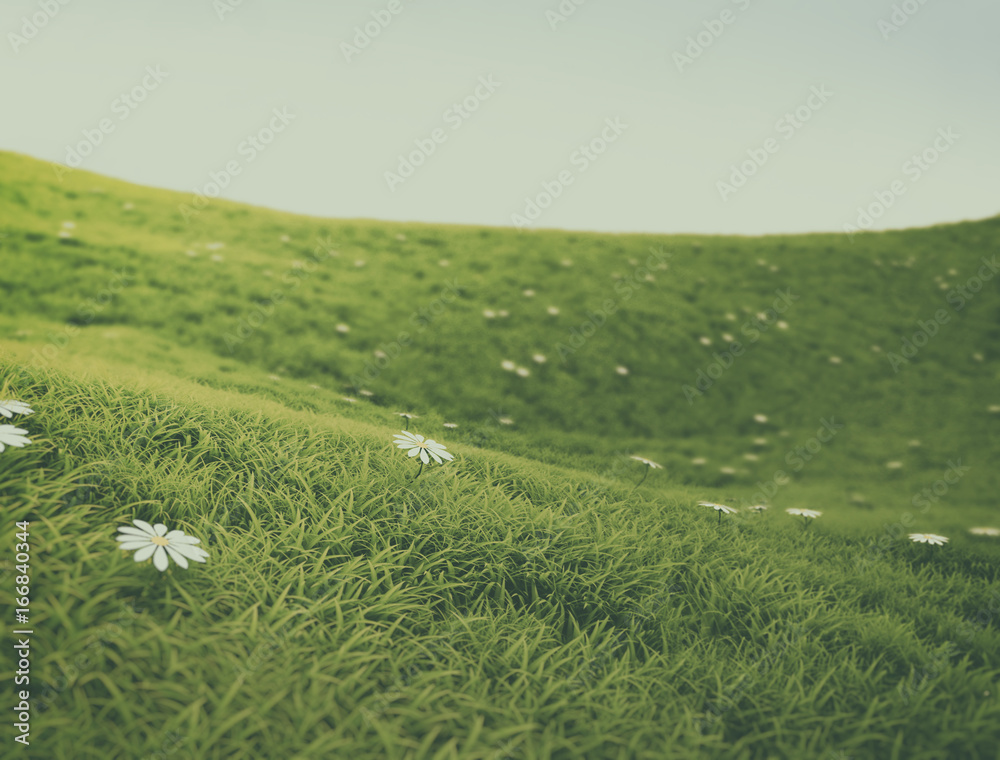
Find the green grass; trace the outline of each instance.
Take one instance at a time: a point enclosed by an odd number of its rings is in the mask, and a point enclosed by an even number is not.
[[[32,520],[32,744],[24,756],[44,758],[633,758],[1000,758],[1000,547],[966,533],[973,524],[996,524],[997,450],[999,279],[992,279],[958,312],[947,301],[949,291],[1000,251],[1000,219],[877,235],[740,238],[598,235],[311,219],[215,201],[189,226],[177,210],[185,197],[74,171],[62,185],[44,163],[0,152],[0,257],[4,266],[0,320],[0,397],[27,400],[37,413],[13,421],[30,431],[34,444],[0,453],[0,541],[12,548],[17,520]],[[114,528],[138,517],[202,537],[209,563],[161,573],[115,549]],[[421,415],[409,428],[444,441],[457,460],[422,472],[391,444],[401,410]],[[746,352],[690,405],[682,388],[708,367],[727,332],[746,343]],[[942,308],[950,322],[897,374],[884,356]],[[747,504],[778,469],[787,472],[767,514],[718,517],[700,499]],[[788,288],[799,299],[754,343],[739,327]],[[617,308],[564,362],[557,348],[610,298]],[[924,509],[920,497],[959,459],[971,469]],[[912,530],[950,535],[946,547],[914,546],[901,535]],[[666,465],[633,491],[643,469],[623,456],[636,452]],[[786,505],[824,510],[807,528],[783,513]],[[358,379],[378,347],[392,357],[375,377]],[[810,444],[823,419],[845,424],[828,443]],[[272,313],[243,337],[238,325],[258,308]],[[308,270],[317,239],[336,252]],[[527,378],[500,369],[503,359],[531,369]],[[64,219],[76,222],[69,239],[56,236]]]

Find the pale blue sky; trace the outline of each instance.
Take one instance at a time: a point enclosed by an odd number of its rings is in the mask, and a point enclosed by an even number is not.
[[[221,194],[229,199],[320,216],[505,225],[562,172],[573,180],[532,225],[614,231],[745,233],[839,230],[897,179],[905,189],[873,228],[904,227],[991,216],[1000,212],[996,179],[1000,172],[1000,44],[1000,3],[990,0],[906,0],[917,12],[885,40],[878,20],[891,18],[896,0],[800,2],[793,0],[587,0],[553,30],[545,14],[560,7],[560,0],[398,0],[401,11],[349,64],[340,47],[391,1],[244,0],[220,20],[216,7],[236,0],[176,0],[152,5],[128,0],[3,0],[1,13],[0,147],[52,161],[67,162],[67,149],[108,118],[115,127],[82,163],[82,168],[145,184],[191,192],[235,159],[241,171]],[[446,138],[411,176],[391,191],[385,175],[438,127]],[[726,10],[733,22],[682,72],[672,55]],[[736,193],[718,186],[770,137],[778,147]],[[245,138],[267,126],[276,107],[296,117],[263,151],[239,150]],[[628,127],[592,163],[572,155],[616,118]],[[169,74],[125,119],[119,96],[142,83],[148,66]],[[475,93],[480,76],[500,84],[458,128],[447,108]],[[959,135],[926,171],[903,167],[910,157],[933,147],[939,128]],[[813,86],[832,93],[794,133],[778,120],[808,103]],[[31,40],[19,41],[24,21],[49,2],[60,9]]]

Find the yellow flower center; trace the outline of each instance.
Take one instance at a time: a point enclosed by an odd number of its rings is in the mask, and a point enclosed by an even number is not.
[[[160,546],[165,546],[169,545],[168,539],[164,537],[157,537],[151,537],[152,544],[153,543]]]

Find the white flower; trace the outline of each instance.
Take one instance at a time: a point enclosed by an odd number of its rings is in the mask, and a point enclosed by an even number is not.
[[[973,359],[978,362],[982,362],[984,358],[982,354],[980,353],[975,353],[971,355]]]
[[[516,370],[516,375],[523,377],[527,377],[530,375],[530,371],[526,368],[522,367],[518,367]]]
[[[419,418],[418,416],[411,413],[394,413],[398,416],[400,416],[409,420],[410,419],[415,419]]]
[[[359,394],[366,397],[373,397],[374,393],[372,391],[365,389],[359,390]]]
[[[949,538],[933,534],[927,534],[913,533],[915,534],[908,534],[911,541],[919,543],[925,543],[933,545],[943,545],[948,542]]]
[[[902,462],[896,461],[892,461],[885,464],[887,469],[899,469],[903,467]]]
[[[493,310],[489,309],[485,309],[484,311],[483,309],[483,316],[488,319],[493,319],[496,315],[496,314]]]
[[[563,259],[561,262],[562,266],[567,267],[572,266],[573,262],[569,259]]]
[[[406,241],[407,238],[405,234],[399,232],[396,236],[396,240],[401,242]]]
[[[719,469],[721,474],[730,475],[734,475],[736,471],[733,467],[724,466]]]
[[[748,453],[744,454],[744,459],[748,461],[758,461],[759,457],[755,454],[753,453]]]
[[[534,297],[535,293],[535,291],[531,289],[527,289],[523,291],[523,296],[529,298]]]
[[[385,352],[380,349],[376,349],[373,353],[375,357],[381,359],[385,359],[389,357]]]
[[[365,261],[360,259],[354,261],[355,268],[356,267],[360,268],[365,266]]]
[[[763,446],[767,445],[767,439],[762,437],[758,437],[754,439],[754,444],[757,446]]]
[[[279,381],[283,378],[275,374],[269,374],[268,376],[271,380],[275,381]]]
[[[356,399],[349,397],[342,397],[342,400],[347,402],[350,403],[357,403],[357,399]]]
[[[814,519],[820,516],[822,512],[814,510],[806,509],[791,508],[784,510],[789,514],[795,516],[802,516],[802,517]]]
[[[768,419],[766,415],[760,414],[756,414],[753,418],[755,421],[762,424],[767,423]]]
[[[699,337],[699,341],[702,345],[706,346],[710,346],[712,342],[710,338],[706,336]]]
[[[220,242],[207,243],[205,247],[208,250],[220,250],[225,247],[225,243]]]
[[[515,421],[511,418],[507,417],[499,417],[498,422],[503,425],[513,425]]]
[[[833,364],[840,364],[842,363],[842,359],[838,356],[833,356],[829,357],[829,362]]]
[[[443,426],[450,429],[454,429],[458,427],[457,423],[445,422]]]
[[[453,460],[453,455],[448,452],[443,445],[433,440],[427,439],[418,434],[406,431],[402,431],[394,436],[398,448],[407,450],[410,458],[419,456],[422,464],[428,464],[432,457],[439,465],[444,460]]]
[[[337,332],[344,334],[348,333],[350,331],[350,327],[345,324],[341,323],[337,324],[335,328]]]
[[[974,527],[969,529],[969,532],[974,535],[988,536],[995,537],[1000,536],[1000,528],[990,527]]]
[[[123,535],[116,536],[116,540],[120,542],[120,548],[126,551],[137,550],[134,556],[135,562],[142,562],[152,557],[154,566],[162,572],[168,568],[168,557],[182,568],[188,569],[188,560],[205,563],[208,555],[206,551],[194,545],[200,543],[199,539],[186,535],[180,530],[168,531],[164,524],[151,525],[141,520],[133,520],[134,527],[119,527],[118,531]]]
[[[130,202],[127,202],[123,204],[123,210],[128,211],[133,210],[134,208],[134,204]]]
[[[222,255],[220,254],[214,254],[209,258],[214,262],[222,262],[224,259]]]
[[[498,312],[498,316],[502,318],[505,318],[509,317],[509,312],[506,310],[499,310]]]
[[[4,451],[6,446],[22,447],[32,442],[24,435],[29,431],[10,425],[0,425],[0,452]]]
[[[779,320],[776,324],[776,326],[780,329],[784,330],[788,329],[788,323],[782,320]]]
[[[769,508],[768,505],[762,504],[756,504],[758,505],[753,505],[746,508],[750,511],[753,511],[759,513]]]
[[[662,469],[662,465],[640,456],[633,455],[629,457],[647,466],[652,469]]]
[[[706,464],[707,460],[704,458],[699,457],[691,460],[691,463],[696,466],[702,466]]]
[[[735,314],[731,313],[726,313],[725,318],[729,321],[736,321],[737,318]]]
[[[439,266],[444,267],[448,267],[450,264],[449,260],[443,259],[439,261]]]
[[[616,373],[622,376],[627,376],[629,373],[629,369],[624,366],[620,365],[616,367]]]
[[[721,337],[725,342],[730,343],[734,342],[735,338],[730,334],[728,333],[724,333]]]
[[[504,370],[509,371],[513,371],[516,369],[516,365],[513,361],[507,360],[501,361],[501,366]]]
[[[547,359],[543,354],[535,353],[532,358],[535,362],[540,364],[546,362]]]
[[[286,243],[290,241],[290,237],[287,235],[281,235],[280,238],[281,242],[286,242]]]
[[[187,250],[186,251],[186,255],[193,258],[198,256],[198,253],[193,250],[189,249]]]
[[[991,413],[1000,413],[1000,405],[990,405],[987,410]]]
[[[57,233],[59,238],[67,239],[72,237],[72,233],[67,230],[61,230]]]
[[[0,400],[0,415],[10,419],[15,414],[28,415],[34,412],[28,405],[23,402],[12,400]]]
[[[737,512],[737,510],[731,507],[724,505],[705,501],[697,503],[700,506],[709,507],[723,514],[733,514]]]
[[[560,311],[558,307],[553,306],[549,306],[547,309],[548,314],[553,315],[558,315]]]

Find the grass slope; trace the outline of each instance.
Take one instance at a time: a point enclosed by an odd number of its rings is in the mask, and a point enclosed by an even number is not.
[[[999,220],[879,235],[736,238],[589,235],[307,219],[218,201],[185,222],[181,196],[75,171],[60,184],[47,164],[0,153],[1,395],[30,401],[37,414],[17,421],[36,442],[0,455],[0,539],[12,547],[15,521],[32,519],[33,757],[545,758],[549,757],[876,758],[1000,758],[997,546],[963,535],[966,527],[996,517],[997,369],[998,280],[990,279],[956,311],[953,291],[1000,251]],[[211,554],[207,565],[162,574],[115,551],[110,535],[133,516],[200,535]],[[692,503],[702,498],[750,500],[781,468],[792,481],[775,487],[774,505],[823,508],[825,517],[805,529],[779,511],[724,519]],[[390,445],[402,410],[420,413],[411,428],[446,441],[458,459],[413,481],[414,465]],[[950,319],[898,374],[885,357],[941,308]],[[731,341],[742,340],[746,352],[690,403],[683,390]],[[774,303],[779,290],[799,298],[755,340],[748,320]],[[971,469],[921,510],[919,496],[958,460]],[[641,453],[668,465],[633,492],[640,470],[622,465],[623,453]],[[912,528],[954,536],[943,550],[898,540]],[[845,424],[827,444],[813,443],[823,419]],[[500,369],[503,359],[531,369],[527,378]]]

